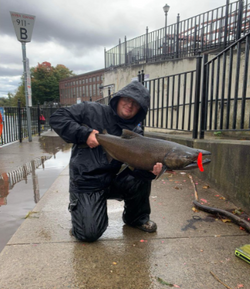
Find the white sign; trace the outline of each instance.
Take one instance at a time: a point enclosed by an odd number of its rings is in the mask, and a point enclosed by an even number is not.
[[[21,42],[30,42],[31,40],[33,29],[34,24],[35,20],[35,16],[31,15],[23,14],[16,12],[12,12],[10,11],[11,16],[14,27],[16,33],[17,39]]]

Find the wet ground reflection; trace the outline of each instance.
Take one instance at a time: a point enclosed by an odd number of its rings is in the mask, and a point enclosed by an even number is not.
[[[36,158],[9,172],[2,173],[0,176],[0,226],[1,230],[0,239],[0,252],[23,221],[28,212],[33,209],[35,205],[49,188],[61,172],[69,163],[71,145],[66,143],[58,137],[44,137],[46,136],[40,138],[40,147],[42,148],[41,152],[49,153],[51,155],[42,155],[38,158]]]

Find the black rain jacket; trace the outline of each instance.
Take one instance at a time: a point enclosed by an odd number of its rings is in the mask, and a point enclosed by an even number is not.
[[[121,166],[120,162],[113,160],[109,164],[105,152],[101,146],[92,149],[83,145],[87,140],[90,133],[95,129],[101,133],[105,128],[109,134],[120,136],[122,133],[122,129],[126,129],[133,130],[138,132],[138,124],[145,119],[149,106],[149,92],[140,82],[133,81],[115,94],[110,101],[109,105],[105,105],[95,102],[84,102],[65,108],[61,108],[51,115],[50,120],[50,125],[58,135],[68,143],[73,143],[70,164],[70,192],[79,193],[94,191],[99,191],[108,187]],[[120,118],[117,114],[116,109],[118,101],[121,96],[131,97],[139,103],[141,107],[138,113],[134,118],[127,120]],[[135,177],[151,179],[155,177],[152,173],[138,170],[130,171]]]

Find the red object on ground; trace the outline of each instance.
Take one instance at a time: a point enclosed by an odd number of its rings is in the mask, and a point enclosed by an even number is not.
[[[202,153],[200,152],[198,156],[197,163],[199,168],[202,173],[204,170],[202,163]]]

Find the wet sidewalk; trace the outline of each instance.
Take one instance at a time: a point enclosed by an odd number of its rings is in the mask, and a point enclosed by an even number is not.
[[[193,211],[194,190],[189,178],[189,172],[180,172],[172,174],[165,174],[161,179],[152,182],[152,190],[150,199],[152,212],[151,217],[158,225],[157,233],[149,234],[124,225],[121,217],[124,203],[112,200],[108,202],[109,227],[102,237],[95,243],[83,243],[68,235],[71,227],[70,215],[67,209],[68,203],[68,188],[69,176],[67,167],[58,177],[14,235],[0,254],[0,289],[62,288],[115,289],[148,289],[169,288],[198,289],[202,288],[206,289],[241,288],[250,289],[250,265],[235,256],[234,252],[236,248],[250,243],[250,235],[232,223],[223,221],[203,212]],[[236,209],[235,205],[227,201],[222,195],[207,184],[194,177],[200,200],[210,206],[226,209]],[[27,145],[27,156],[36,142]],[[22,162],[25,158],[24,146],[22,146]],[[39,156],[39,148],[35,148],[33,152]],[[11,145],[2,149],[11,149]]]

